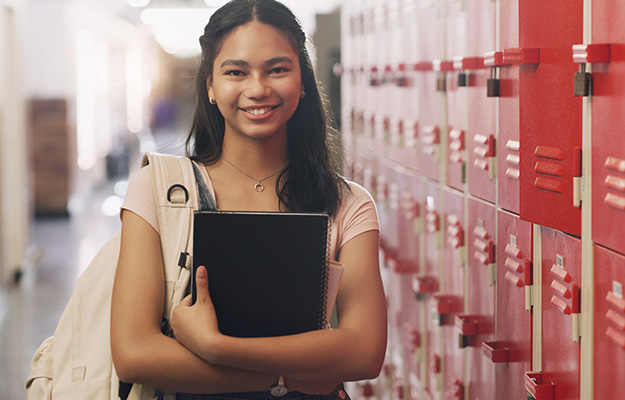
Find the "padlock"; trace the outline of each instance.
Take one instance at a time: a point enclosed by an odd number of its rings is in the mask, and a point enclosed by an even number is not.
[[[468,85],[468,77],[466,72],[464,71],[460,71],[458,75],[458,81],[457,86],[460,87],[467,87]]]
[[[592,74],[585,72],[585,64],[581,63],[580,66],[580,71],[575,73],[574,78],[574,93],[575,97],[585,97],[590,95],[591,84],[592,80]]]
[[[436,84],[436,88],[438,92],[445,92],[446,90],[446,77],[444,73],[439,73],[439,74],[437,77]]]
[[[496,78],[496,72],[495,67],[491,67],[490,70],[490,76],[487,80],[487,97],[498,97],[500,96],[500,92],[499,79]]]
[[[458,345],[460,349],[465,348],[469,346],[469,337],[468,335],[464,335],[460,333],[458,335]]]

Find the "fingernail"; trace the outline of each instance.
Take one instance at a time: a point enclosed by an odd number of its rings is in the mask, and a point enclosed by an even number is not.
[[[197,273],[197,277],[201,278],[205,278],[207,275],[206,269],[203,266],[202,268],[198,268]]]

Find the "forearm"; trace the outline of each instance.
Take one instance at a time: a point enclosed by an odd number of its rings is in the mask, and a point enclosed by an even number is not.
[[[157,333],[143,339],[140,344],[128,344],[120,351],[114,352],[114,358],[115,366],[121,380],[160,388],[170,391],[190,393],[217,393],[251,391],[264,391],[276,382],[277,375],[273,375],[221,365],[214,365],[206,362],[185,348],[174,339]]]
[[[383,361],[386,336],[371,337],[369,332],[357,332],[346,328],[308,332],[297,335],[269,338],[238,338],[222,336],[219,344],[210,345],[212,349],[201,355],[217,364],[240,367],[256,371],[262,371],[304,382],[324,382],[351,381],[374,378],[378,375]]]

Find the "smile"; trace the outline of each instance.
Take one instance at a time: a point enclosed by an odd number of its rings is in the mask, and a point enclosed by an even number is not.
[[[252,115],[263,115],[277,107],[279,106],[266,106],[268,107],[249,108],[249,109],[242,108],[240,109]]]

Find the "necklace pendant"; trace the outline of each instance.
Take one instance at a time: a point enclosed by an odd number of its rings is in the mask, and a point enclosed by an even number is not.
[[[257,181],[255,185],[254,186],[254,190],[257,192],[262,192],[264,189],[264,187],[260,181]]]

